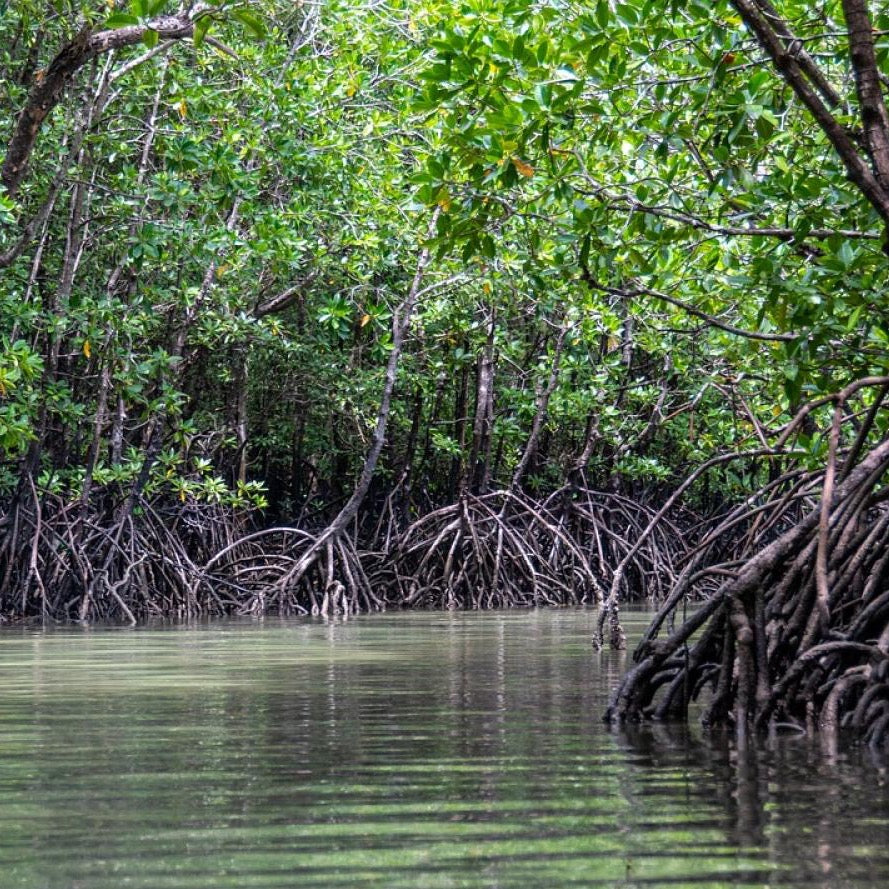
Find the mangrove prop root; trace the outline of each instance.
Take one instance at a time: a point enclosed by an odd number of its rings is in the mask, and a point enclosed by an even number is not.
[[[396,587],[401,604],[475,609],[497,607],[600,603],[613,578],[614,566],[626,558],[628,564],[619,584],[622,599],[657,598],[665,594],[674,573],[672,563],[679,555],[682,537],[666,519],[644,547],[631,554],[635,537],[650,521],[653,511],[620,496],[571,486],[559,490],[539,504],[513,488],[477,496],[464,494],[458,502],[417,519],[397,538],[389,553],[389,582]]]
[[[615,587],[615,565],[624,565],[617,584],[621,600],[664,598],[676,573],[674,565],[684,553],[682,533],[665,517],[641,547],[635,543],[656,512],[617,494],[576,487],[565,487],[540,502],[515,489],[461,497],[457,502],[419,517],[398,533],[389,526],[380,542],[358,542],[351,534],[289,527],[249,530],[235,514],[219,506],[140,497],[137,503],[97,488],[89,501],[69,502],[31,487],[0,522],[0,613],[7,619],[136,621],[144,618],[236,614],[348,615],[391,607],[444,607],[473,609],[602,604],[606,591]],[[622,631],[615,621],[613,645],[622,646]]]
[[[202,589],[198,597],[195,583],[201,576],[201,563],[241,534],[240,519],[220,506],[180,504],[171,506],[143,501],[136,510],[124,509],[118,501],[99,506],[66,501],[52,494],[39,494],[33,486],[16,501],[4,518],[0,540],[0,613],[5,621],[35,618],[60,621],[124,621],[130,623],[154,617],[181,618],[205,614],[224,614],[233,610],[224,593]]]
[[[691,700],[704,694],[704,721],[712,725],[733,725],[741,740],[752,730],[791,725],[832,735],[847,727],[875,747],[889,742],[889,583],[889,508],[882,483],[889,464],[889,439],[874,447],[857,465],[835,473],[833,454],[826,474],[791,472],[771,486],[760,503],[750,502],[729,515],[688,553],[676,583],[633,656],[636,663],[613,693],[605,718],[618,724],[647,718],[688,719]],[[702,583],[712,583],[717,577],[721,584],[706,605],[680,618],[687,597]],[[721,553],[728,561],[714,563],[714,553]]]

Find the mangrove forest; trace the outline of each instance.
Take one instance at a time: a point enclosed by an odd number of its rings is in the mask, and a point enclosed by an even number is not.
[[[889,740],[889,8],[867,0],[355,0],[0,0],[0,624],[97,625],[239,616],[321,616],[334,620],[386,609],[393,624],[403,609],[591,608],[587,657],[633,649],[596,717],[615,725],[696,719],[741,739],[768,731],[851,735],[877,750]],[[654,609],[637,638],[626,632],[629,603]]]

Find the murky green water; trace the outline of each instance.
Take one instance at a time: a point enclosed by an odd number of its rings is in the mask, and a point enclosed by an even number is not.
[[[861,752],[844,751],[828,763],[815,742],[793,737],[747,758],[677,730],[646,731],[634,737],[608,733],[599,721],[604,699],[625,665],[620,654],[593,655],[589,643],[594,616],[586,611],[376,615],[330,626],[317,622],[233,623],[159,630],[7,631],[0,634],[0,888],[55,889],[287,887],[406,887],[766,886],[881,887],[889,884],[889,793],[884,772]]]

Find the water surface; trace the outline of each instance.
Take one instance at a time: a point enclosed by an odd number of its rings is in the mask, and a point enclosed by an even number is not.
[[[795,886],[846,887],[889,886],[889,791],[881,764],[853,747],[828,758],[815,741],[790,735],[745,756],[694,731],[662,729],[611,733],[599,723],[606,697],[626,666],[625,653],[593,654],[589,641],[596,616],[588,611],[556,611],[467,614],[404,613],[366,616],[343,623],[269,620],[159,629],[9,630],[0,633],[0,889],[219,889],[249,887],[490,887]],[[630,627],[637,636],[646,616],[635,614]]]

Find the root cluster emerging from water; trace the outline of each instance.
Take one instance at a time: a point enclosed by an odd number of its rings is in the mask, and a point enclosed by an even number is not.
[[[834,733],[848,727],[877,747],[889,739],[889,501],[882,479],[889,468],[889,439],[858,460],[854,449],[838,459],[835,434],[826,473],[791,469],[718,521],[696,541],[668,518],[670,501],[657,511],[617,495],[568,486],[539,502],[514,489],[461,497],[456,503],[419,517],[398,533],[387,530],[385,547],[359,547],[352,535],[285,527],[248,532],[231,512],[220,507],[125,501],[100,508],[26,490],[4,517],[0,545],[0,612],[8,619],[137,621],[144,618],[236,614],[289,614],[348,615],[390,607],[486,608],[599,604],[599,638],[609,629],[611,645],[623,645],[617,603],[644,597],[662,604],[634,655],[635,664],[614,693],[606,717],[614,724],[645,719],[686,720],[693,702],[700,700],[707,725],[733,725],[741,738],[758,729],[790,727]]]
[[[4,516],[4,532],[0,541],[0,614],[5,620],[34,618],[62,621],[124,621],[132,624],[147,618],[183,618],[203,614],[225,614],[230,608],[218,590],[199,598],[197,581],[202,577],[201,563],[242,533],[239,523],[229,510],[210,505],[165,507],[161,502],[121,503],[100,508],[78,501],[71,503],[51,494],[39,496],[35,489],[22,496]]]
[[[416,520],[397,539],[390,553],[391,583],[399,591],[398,598],[403,604],[468,608],[601,603],[612,578],[614,567],[631,549],[636,531],[650,520],[650,509],[616,495],[567,486],[540,504],[513,490],[496,491],[482,496],[464,495],[457,503]],[[634,555],[620,586],[626,599],[657,595],[672,572],[668,564],[676,549],[665,545],[667,527]]]
[[[859,464],[842,472],[833,452],[826,474],[790,473],[768,488],[763,503],[743,506],[727,517],[688,558],[674,588],[634,654],[635,664],[613,695],[605,718],[615,723],[646,718],[687,719],[692,701],[702,695],[706,725],[732,724],[742,739],[749,731],[792,726],[807,730],[819,728],[830,736],[847,727],[876,747],[889,739],[889,506],[881,481],[889,465],[888,440],[874,448]],[[714,578],[722,579],[716,594],[691,614],[683,614],[689,593]],[[728,558],[714,564],[712,552],[721,545]]]
[[[666,520],[641,548],[634,545],[641,529],[651,522],[654,511],[619,495],[568,486],[540,503],[513,489],[477,496],[465,493],[456,503],[421,516],[399,532],[387,528],[383,545],[359,546],[350,534],[282,527],[249,532],[232,512],[217,506],[156,501],[72,503],[31,491],[7,514],[0,552],[0,611],[6,619],[101,620],[135,622],[143,618],[235,614],[294,614],[347,615],[390,607],[499,608],[602,603],[607,592],[617,581],[622,599],[658,598],[666,593],[682,536]],[[615,582],[614,565],[623,565],[620,578]]]

